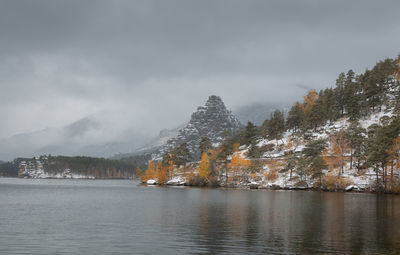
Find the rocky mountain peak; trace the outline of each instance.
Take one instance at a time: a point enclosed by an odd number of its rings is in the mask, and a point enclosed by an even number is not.
[[[192,114],[191,118],[187,125],[178,131],[178,135],[167,142],[156,155],[155,158],[161,157],[165,152],[170,150],[181,143],[185,142],[189,145],[189,149],[195,158],[200,157],[198,148],[202,136],[206,136],[214,143],[219,143],[222,139],[222,133],[225,131],[234,132],[240,128],[240,121],[233,115],[231,111],[227,109],[224,103],[220,97],[213,95],[208,98],[205,106],[199,106],[196,111]]]

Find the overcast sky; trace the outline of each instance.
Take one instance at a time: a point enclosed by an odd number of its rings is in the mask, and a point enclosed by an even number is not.
[[[217,0],[203,1],[175,0],[111,1],[0,0],[0,138],[4,138],[18,133],[63,126],[87,116],[101,116],[113,121],[116,128],[133,127],[151,132],[155,132],[165,127],[174,127],[187,119],[197,106],[204,103],[210,94],[216,94],[222,97],[228,107],[233,109],[251,103],[290,103],[302,96],[308,88],[323,88],[334,85],[337,74],[350,68],[359,73],[385,57],[396,57],[400,52],[400,0],[321,1],[269,1]]]

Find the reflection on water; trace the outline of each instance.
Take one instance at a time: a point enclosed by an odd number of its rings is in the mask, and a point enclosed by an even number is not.
[[[156,253],[171,254],[233,254],[254,253],[267,254],[397,254],[400,249],[400,197],[387,195],[309,192],[232,190],[214,189],[143,187],[132,181],[34,180],[0,179],[0,254],[32,253],[37,254],[152,254]]]

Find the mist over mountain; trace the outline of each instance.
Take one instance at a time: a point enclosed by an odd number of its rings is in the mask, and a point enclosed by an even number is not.
[[[148,155],[149,159],[151,157],[149,156],[158,150],[163,146],[171,139],[172,139],[178,135],[180,129],[184,127],[187,124],[182,124],[172,129],[162,129],[157,136],[150,139],[142,146],[136,150],[132,152],[132,151],[122,153],[118,153],[112,156],[113,159],[119,159],[132,157],[140,155]]]
[[[237,117],[241,123],[246,124],[247,122],[251,122],[257,125],[261,125],[265,119],[269,118],[271,113],[273,113],[275,109],[276,110],[288,109],[290,105],[283,103],[274,103],[276,104],[268,103],[253,103],[255,104],[250,104],[238,107],[237,108],[233,110],[233,112]]]
[[[109,157],[117,153],[124,153],[134,151],[148,142],[151,136],[142,132],[136,128],[132,127],[123,130],[119,130],[118,123],[114,123],[95,116],[90,116],[72,123],[64,127],[56,128],[49,128],[34,132],[18,134],[8,138],[0,140],[0,158],[3,160],[11,160],[16,157],[31,157],[45,154],[73,156],[80,155],[99,157]]]
[[[33,132],[17,134],[9,138],[0,140],[0,159],[5,160],[11,160],[17,157],[30,157],[48,154],[55,155],[76,156],[80,155],[96,157],[110,157],[118,159],[148,153],[156,153],[159,157],[166,151],[183,142],[187,142],[192,153],[198,157],[198,145],[202,136],[208,136],[214,144],[221,141],[221,132],[226,131],[233,132],[239,129],[241,123],[232,112],[228,110],[220,97],[211,95],[204,106],[200,106],[192,115],[189,121],[170,129],[160,126],[159,135],[153,135],[142,128],[133,125],[126,127],[126,123],[121,123],[114,120],[112,115],[93,115],[86,117],[60,128],[49,128]],[[246,117],[256,118],[256,115],[246,115],[244,111],[242,116],[245,121]],[[258,108],[260,114],[263,108]]]

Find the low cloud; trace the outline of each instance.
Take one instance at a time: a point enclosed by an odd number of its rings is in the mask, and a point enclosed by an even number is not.
[[[300,99],[307,88],[322,88],[333,86],[338,73],[350,69],[361,72],[383,58],[396,56],[400,51],[400,24],[398,20],[399,1],[285,1],[121,1],[21,1],[5,0],[0,3],[0,119],[0,138],[6,138],[19,133],[27,133],[50,128],[62,128],[78,120],[94,115],[105,127],[112,126],[111,131],[106,128],[90,139],[110,141],[127,133],[154,135],[162,128],[172,128],[187,120],[198,105],[203,104],[210,94],[216,94],[222,97],[229,108],[236,109],[249,104],[262,103],[285,105]]]

